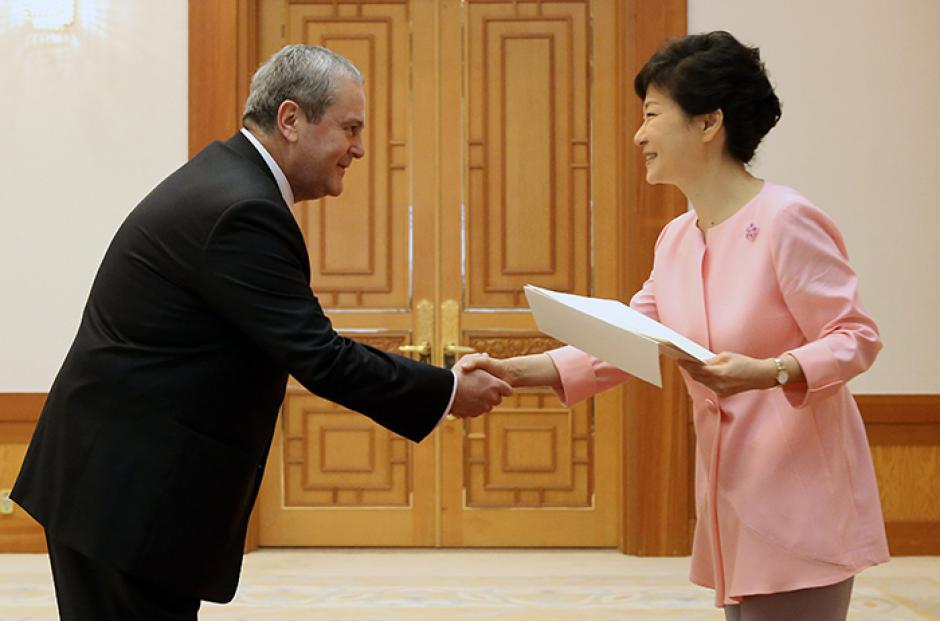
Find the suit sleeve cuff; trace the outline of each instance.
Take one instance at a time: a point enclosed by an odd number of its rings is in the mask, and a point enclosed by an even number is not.
[[[550,357],[555,365],[561,381],[561,388],[556,388],[555,393],[564,405],[568,406],[588,398],[596,392],[596,379],[592,363],[587,363],[585,354],[574,347],[568,346],[546,352]]]
[[[838,363],[824,340],[817,340],[795,349],[787,352],[795,358],[800,365],[805,379],[805,383],[784,387],[784,392],[791,405],[796,408],[804,408],[813,401],[826,397],[840,388],[843,382]]]

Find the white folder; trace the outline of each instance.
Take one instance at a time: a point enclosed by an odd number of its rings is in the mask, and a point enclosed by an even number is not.
[[[558,292],[526,284],[524,290],[536,323],[540,331],[590,354],[658,387],[662,386],[660,363],[660,353],[679,358],[683,357],[704,362],[716,356],[706,348],[616,300],[588,297]]]

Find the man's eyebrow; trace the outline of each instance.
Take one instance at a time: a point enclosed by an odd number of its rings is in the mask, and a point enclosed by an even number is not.
[[[643,107],[645,109],[651,105],[658,105],[658,103],[660,103],[655,100],[651,100],[644,102]]]

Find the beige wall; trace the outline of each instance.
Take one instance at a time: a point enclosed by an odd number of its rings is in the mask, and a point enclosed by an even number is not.
[[[22,0],[0,1],[0,116],[3,136],[0,146],[0,391],[47,391],[73,337],[94,274],[109,241],[127,212],[160,180],[187,158],[187,0],[77,0],[76,23],[63,34],[40,33],[23,22]]]
[[[851,259],[860,276],[862,300],[879,324],[886,347],[871,371],[852,382],[855,393],[940,393],[940,208],[940,81],[936,77],[940,54],[940,41],[935,32],[940,20],[940,3],[936,0],[902,0],[888,3],[877,0],[794,0],[767,2],[748,0],[689,0],[689,32],[723,29],[760,48],[783,105],[783,119],[762,146],[754,171],[759,175],[797,188],[833,217],[844,233]]]
[[[784,117],[760,151],[756,173],[798,188],[834,217],[844,232],[853,262],[861,276],[863,300],[882,328],[887,347],[871,372],[857,379],[853,387],[860,393],[940,393],[940,327],[937,323],[940,290],[940,136],[937,114],[940,84],[930,77],[940,56],[940,41],[931,32],[940,21],[940,1],[906,0],[888,4],[874,0],[755,2],[748,0],[689,0],[690,32],[723,28],[760,47],[784,104]],[[0,2],[0,117],[4,120],[0,154],[0,391],[47,391],[74,333],[94,272],[112,234],[129,209],[158,181],[186,159],[187,0],[77,0],[78,20],[65,36],[40,35],[23,24],[15,11],[19,1]]]

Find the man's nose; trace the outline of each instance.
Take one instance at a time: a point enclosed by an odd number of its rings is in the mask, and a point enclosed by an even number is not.
[[[350,150],[351,155],[355,158],[361,158],[364,156],[365,152],[364,144],[361,137],[357,136]]]

